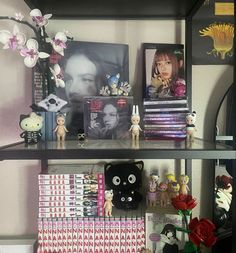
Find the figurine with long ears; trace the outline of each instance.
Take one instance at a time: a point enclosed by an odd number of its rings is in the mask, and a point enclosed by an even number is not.
[[[139,125],[140,119],[139,111],[138,106],[139,105],[133,105],[133,109],[131,119],[132,124],[129,130],[130,132],[131,130],[132,136],[132,141],[136,142],[139,141],[140,130],[141,132],[142,130]]]

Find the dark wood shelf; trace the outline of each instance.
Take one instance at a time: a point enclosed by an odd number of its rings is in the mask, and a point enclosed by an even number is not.
[[[22,142],[9,145],[0,148],[0,160],[11,160],[18,159],[23,160],[28,159],[32,160],[33,159],[236,159],[236,151],[228,146],[207,142],[197,138],[194,143],[189,144],[184,140],[180,141],[168,140],[155,140],[150,141],[140,140],[139,145],[133,145],[130,139],[125,141],[117,140],[88,140],[82,143],[75,140],[73,141],[67,141],[61,144],[56,142],[41,142],[35,145],[26,146]]]
[[[38,8],[44,13],[52,13],[54,18],[59,19],[63,19],[67,18],[72,19],[98,19],[102,18],[109,19],[175,19],[183,19],[187,16],[194,10],[196,6],[199,6],[205,1],[201,0],[150,0],[145,1],[141,0],[99,0],[101,1],[93,0],[66,0],[68,1],[60,0],[24,0],[32,10],[34,8]]]

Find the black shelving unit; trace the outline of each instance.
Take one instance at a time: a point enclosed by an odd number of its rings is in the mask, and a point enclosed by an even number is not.
[[[138,146],[133,146],[130,141],[115,141],[103,140],[95,141],[89,140],[83,143],[76,141],[66,141],[64,145],[60,146],[57,142],[41,142],[33,146],[26,146],[21,142],[0,147],[0,160],[41,160],[43,169],[49,159],[128,159],[186,159],[187,174],[191,174],[191,159],[232,159],[235,165],[236,157],[236,148],[217,144],[203,141],[205,140],[196,139],[194,143],[190,144],[183,141],[140,141]],[[191,110],[192,55],[192,18],[196,12],[204,2],[204,0],[149,0],[145,1],[141,0],[99,0],[89,0],[23,0],[28,4],[31,9],[38,8],[44,13],[52,13],[54,19],[168,19],[177,20],[181,19],[185,20],[186,28],[186,80],[188,84],[188,91],[189,105]],[[232,242],[231,253],[236,252],[236,220],[236,216],[235,191],[233,191],[233,210],[232,225],[233,229],[232,234]],[[234,189],[236,189],[236,180],[234,180]]]
[[[98,1],[94,0],[86,1],[88,0],[66,0],[68,1],[60,0],[25,0],[31,9],[34,8],[38,8],[44,13],[53,13],[53,18],[60,19],[94,19],[98,18],[107,19],[173,19],[184,19],[189,16],[193,8],[197,5],[201,4],[204,1],[194,0],[149,0],[145,1],[139,0],[100,0],[98,4]]]

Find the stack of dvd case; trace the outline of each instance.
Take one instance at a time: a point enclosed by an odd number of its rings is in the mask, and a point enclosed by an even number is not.
[[[189,111],[188,105],[186,97],[181,98],[172,97],[168,98],[163,98],[150,99],[145,98],[143,101],[144,113],[143,124],[144,122],[144,139],[182,139],[186,138],[186,123],[185,119],[186,115]]]
[[[63,173],[55,173],[51,174],[38,174],[39,192],[39,218],[62,217],[67,217],[71,218],[76,217],[95,217],[104,215],[103,207],[104,203],[104,173],[78,173],[80,174],[72,173],[67,174]]]

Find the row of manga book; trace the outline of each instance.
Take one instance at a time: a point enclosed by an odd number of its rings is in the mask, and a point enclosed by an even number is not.
[[[39,218],[60,217],[95,217],[104,215],[103,207],[104,203],[104,192],[105,188],[104,177],[104,172],[94,173],[72,173],[66,174],[60,173],[60,169],[57,168],[55,173],[50,174],[50,168],[49,170],[49,174],[39,174],[38,178],[39,196],[39,207],[38,214]],[[64,165],[64,169],[66,170],[67,166]]]
[[[59,218],[55,219],[55,218],[38,219],[38,253],[61,252],[72,253],[136,253],[141,252],[141,249],[145,247],[145,226],[143,217],[138,218],[133,218]]]
[[[186,138],[186,115],[189,111],[187,100],[186,98],[181,98],[183,99],[177,98],[168,98],[163,99],[144,99],[143,103],[144,111],[143,123],[144,125],[144,139],[182,139]]]

